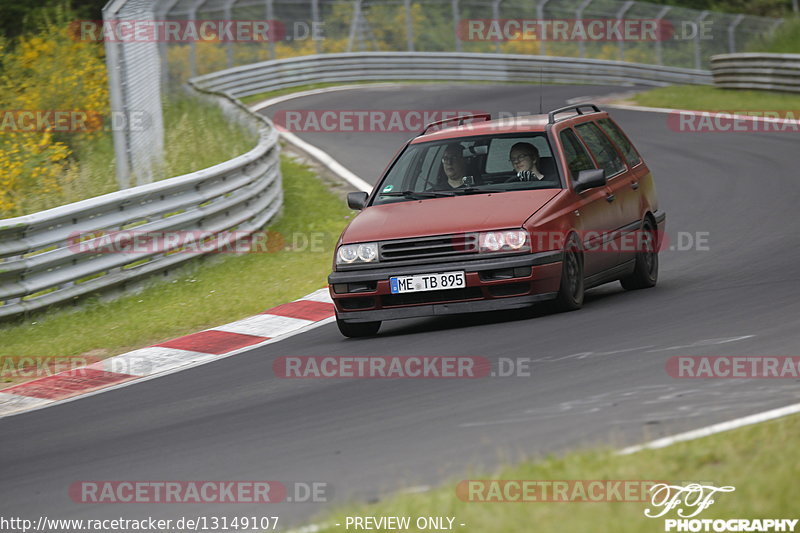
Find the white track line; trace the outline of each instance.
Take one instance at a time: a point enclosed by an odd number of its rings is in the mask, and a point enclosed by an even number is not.
[[[322,150],[304,141],[294,134],[287,131],[280,131],[281,137],[288,142],[309,155],[342,179],[346,181],[359,190],[365,192],[369,192],[373,190],[373,185],[371,185],[344,166]]]
[[[655,440],[645,444],[628,447],[616,452],[617,455],[630,455],[648,449],[657,449],[667,447],[676,443],[694,440],[731,430],[800,413],[800,403],[740,418],[675,435]],[[315,533],[325,528],[332,527],[331,523],[318,523],[291,530],[286,533]],[[429,487],[425,486],[420,492],[428,491]],[[398,493],[411,492],[416,492],[407,490]]]
[[[567,104],[591,103],[592,100],[599,101],[599,105],[605,108],[667,114],[697,114],[702,113],[721,118],[727,118],[727,117],[745,120],[749,120],[753,122],[761,122],[783,124],[800,125],[800,120],[761,116],[745,115],[734,112],[698,110],[668,108],[643,106],[623,104],[603,103],[602,99],[607,97],[600,96],[598,97],[585,96],[583,97],[578,97],[567,100]],[[758,111],[766,113],[771,111]]]
[[[794,414],[800,413],[800,403],[784,407],[716,424],[702,428],[655,440],[645,444],[628,447],[618,451],[617,454],[622,455],[632,454],[647,449],[657,449],[666,447],[679,442],[683,442],[705,437],[754,424],[772,420]]]
[[[358,176],[321,149],[301,139],[297,135],[276,126],[284,140],[309,155],[339,177],[349,183],[358,190],[369,193],[374,187]],[[304,97],[348,90],[405,87],[409,84],[397,83],[379,83],[377,84],[364,84],[348,85],[297,92],[269,99],[250,106],[251,111],[258,112],[266,108],[291,100]]]
[[[621,104],[599,104],[605,107],[615,109],[626,110],[650,112],[666,114],[703,114],[718,118],[748,120],[752,122],[757,122],[781,124],[800,125],[800,120],[763,116],[745,115],[734,112],[698,110],[677,109],[653,107],[640,106]],[[753,110],[763,113],[774,112],[767,110],[763,111]]]
[[[265,108],[298,98],[348,90],[368,88],[387,88],[408,86],[409,84],[390,82],[385,83],[363,84],[352,84],[297,92],[271,98],[250,106],[251,111],[257,112]]]

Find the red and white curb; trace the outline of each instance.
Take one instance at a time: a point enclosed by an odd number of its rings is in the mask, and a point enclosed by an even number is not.
[[[332,321],[334,316],[333,304],[326,287],[295,301],[281,305],[257,315],[225,325],[110,358],[91,365],[24,383],[0,390],[0,418],[48,406],[175,372],[224,358],[314,327]],[[310,155],[358,190],[370,191],[372,186],[348,170],[323,151],[303,141],[289,131],[281,131],[284,139]],[[303,96],[361,88],[365,85],[353,85],[294,93],[268,100],[250,107],[255,112],[278,103]],[[394,87],[396,83],[370,84],[370,87]]]
[[[334,308],[327,287],[314,292],[298,300],[277,306],[257,315],[224,325],[109,358],[85,367],[74,369],[16,385],[0,390],[0,418],[106,390],[112,388],[214,361],[275,341],[333,320]]]

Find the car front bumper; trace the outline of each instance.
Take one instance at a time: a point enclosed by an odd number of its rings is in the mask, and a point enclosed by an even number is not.
[[[517,255],[487,259],[465,260],[403,266],[395,266],[332,272],[327,280],[338,318],[349,322],[362,322],[524,308],[536,302],[554,298],[557,294],[561,273],[561,251]],[[452,271],[465,271],[466,288],[399,294],[391,294],[389,277]]]

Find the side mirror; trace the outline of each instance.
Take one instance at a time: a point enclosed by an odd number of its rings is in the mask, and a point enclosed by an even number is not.
[[[589,170],[583,170],[579,172],[577,181],[574,187],[575,191],[579,193],[592,188],[605,186],[607,182],[604,169],[591,169]]]
[[[368,197],[368,193],[364,192],[350,192],[347,196],[347,204],[350,209],[357,210],[361,210],[365,207]]]

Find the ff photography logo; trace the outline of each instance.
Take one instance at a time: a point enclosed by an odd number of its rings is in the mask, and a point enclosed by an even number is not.
[[[737,490],[732,486],[717,487],[693,483],[684,486],[680,485],[670,485],[662,483],[654,486],[650,489],[652,494],[650,504],[655,509],[647,508],[644,512],[645,516],[658,519],[677,507],[676,513],[679,519],[664,519],[664,531],[689,532],[794,532],[799,519],[700,519],[694,518],[715,503],[714,497],[716,493],[725,493]]]

